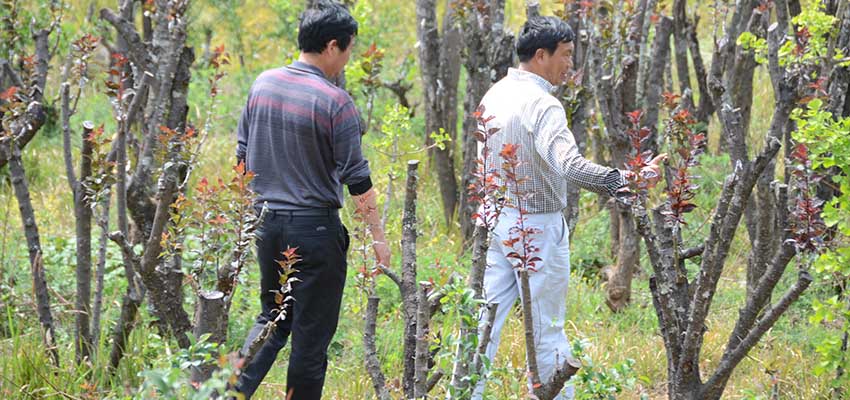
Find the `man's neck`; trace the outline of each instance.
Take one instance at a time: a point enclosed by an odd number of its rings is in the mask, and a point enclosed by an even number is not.
[[[319,69],[323,73],[326,78],[331,78],[333,77],[328,65],[324,60],[321,54],[312,53],[308,53],[302,52],[300,56],[298,61],[302,62],[315,67]]]
[[[544,79],[546,79],[543,75],[535,66],[530,63],[525,63],[521,62],[518,67],[519,70],[536,74],[537,75]]]

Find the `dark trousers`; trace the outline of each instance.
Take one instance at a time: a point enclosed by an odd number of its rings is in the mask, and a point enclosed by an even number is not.
[[[257,233],[257,253],[261,274],[261,300],[262,310],[243,345],[243,354],[260,333],[266,323],[276,317],[279,306],[275,301],[275,291],[280,289],[280,265],[275,261],[283,259],[281,253],[289,247],[297,247],[296,252],[302,259],[293,266],[298,271],[294,275],[299,281],[293,283],[290,295],[295,299],[287,303],[286,318],[280,322],[250,362],[242,370],[237,387],[239,392],[250,398],[272,366],[288,338],[293,337],[287,376],[287,394],[291,393],[293,400],[317,400],[321,398],[327,365],[327,349],[336,330],[346,275],[346,255],[349,244],[348,233],[335,211],[322,216],[293,215],[282,212],[268,213]]]

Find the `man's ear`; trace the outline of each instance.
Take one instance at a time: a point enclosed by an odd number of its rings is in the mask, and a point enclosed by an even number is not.
[[[335,47],[339,51],[341,52],[341,49],[339,48],[339,44],[337,40],[338,39],[332,39],[327,43],[326,50],[331,51],[331,49]]]
[[[544,56],[547,52],[547,50],[543,48],[538,48],[535,52],[533,59],[543,60]]]

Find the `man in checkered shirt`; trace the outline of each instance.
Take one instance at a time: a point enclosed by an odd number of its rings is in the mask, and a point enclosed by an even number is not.
[[[542,259],[529,274],[538,367],[542,384],[548,382],[558,365],[571,356],[570,345],[564,331],[565,305],[570,272],[568,230],[562,211],[567,205],[567,182],[597,193],[614,194],[626,185],[625,172],[595,164],[582,157],[568,127],[564,107],[551,93],[567,79],[572,63],[574,34],[568,24],[556,17],[535,17],[526,22],[518,36],[516,47],[520,62],[519,68],[510,68],[507,76],[494,85],[482,99],[486,117],[493,117],[483,130],[500,129],[489,140],[490,153],[486,162],[487,168],[499,168],[503,161],[499,153],[504,144],[518,144],[517,156],[521,162],[516,175],[527,179],[519,185],[519,192],[532,194],[530,198],[521,200],[509,192],[505,197],[508,202],[526,210],[525,226],[538,229],[532,237],[534,246],[540,248],[536,255]],[[486,356],[492,361],[495,357],[501,331],[513,305],[520,295],[517,259],[505,257],[510,252],[522,253],[521,242],[511,247],[503,242],[511,236],[510,229],[518,224],[519,212],[514,208],[505,208],[494,230],[488,253],[484,283],[486,302],[499,304]],[[658,164],[666,155],[661,155],[652,161],[648,167],[657,179],[659,169]],[[556,399],[573,399],[573,387],[568,385]],[[481,399],[484,389],[483,379],[475,388],[474,399]]]

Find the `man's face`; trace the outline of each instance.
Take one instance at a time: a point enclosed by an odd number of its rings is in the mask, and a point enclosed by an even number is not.
[[[567,43],[561,42],[552,54],[543,49],[541,64],[545,75],[544,78],[554,85],[560,85],[566,82],[573,64],[572,57],[573,57],[574,45],[572,42]]]

